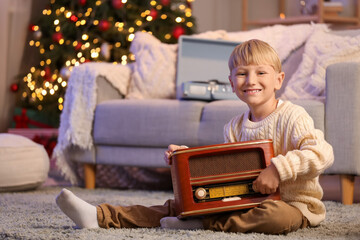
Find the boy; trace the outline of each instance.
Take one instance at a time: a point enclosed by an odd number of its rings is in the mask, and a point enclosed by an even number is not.
[[[313,121],[304,109],[289,102],[284,102],[275,98],[275,91],[280,89],[285,75],[281,70],[281,64],[277,54],[268,44],[259,40],[250,40],[237,46],[232,53],[229,60],[230,75],[229,79],[233,90],[239,98],[247,104],[249,108],[247,112],[232,119],[224,128],[225,142],[233,142],[263,139],[273,139],[275,156],[268,167],[264,169],[253,183],[254,190],[266,194],[273,193],[280,187],[281,201],[266,200],[257,207],[246,211],[238,211],[219,214],[191,220],[178,220],[174,214],[174,200],[169,200],[162,206],[145,207],[141,206],[116,207],[105,204],[95,207],[78,198],[65,188],[56,199],[57,203],[63,212],[68,216],[80,227],[157,227],[185,229],[205,229],[234,232],[255,232],[271,234],[281,234],[286,233],[309,226],[316,226],[325,219],[325,205],[320,201],[323,193],[317,177],[332,164],[334,158],[332,148],[325,140],[322,132],[314,128]],[[171,152],[186,146],[170,145],[168,150],[165,154],[165,159],[169,164]]]

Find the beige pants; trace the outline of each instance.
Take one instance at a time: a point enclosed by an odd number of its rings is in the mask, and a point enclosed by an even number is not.
[[[257,207],[246,211],[239,211],[208,216],[203,217],[203,221],[204,229],[229,232],[254,232],[270,234],[283,234],[294,231],[300,228],[304,228],[308,226],[308,221],[297,208],[289,205],[282,201],[278,201],[266,200]],[[175,216],[174,200],[169,200],[163,205],[147,207],[139,205],[129,206],[125,207],[121,206],[114,206],[107,204],[102,204],[97,207],[97,214],[99,226],[103,228],[125,228],[148,227],[160,227],[160,219],[164,217]]]

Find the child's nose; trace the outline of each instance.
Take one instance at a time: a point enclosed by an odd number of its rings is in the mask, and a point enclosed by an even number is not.
[[[256,75],[251,73],[249,73],[246,78],[247,85],[248,83],[250,85],[255,83],[256,79]]]

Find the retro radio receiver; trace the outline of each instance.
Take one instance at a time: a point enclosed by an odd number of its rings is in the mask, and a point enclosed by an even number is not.
[[[273,194],[265,195],[255,192],[252,188],[252,183],[264,168],[269,165],[273,154],[273,149],[272,140],[261,140],[257,141],[253,141],[221,144],[182,149],[173,152],[172,157],[171,169],[176,209],[177,215],[181,218],[192,216],[202,215],[250,208],[258,206],[261,202],[267,199],[280,199],[279,191]]]

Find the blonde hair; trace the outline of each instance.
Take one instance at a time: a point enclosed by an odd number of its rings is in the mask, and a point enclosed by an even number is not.
[[[242,65],[244,66],[252,64],[260,65],[263,64],[271,65],[276,72],[281,72],[281,62],[278,55],[274,49],[267,43],[263,41],[257,39],[253,39],[242,43],[235,47],[235,48],[231,54],[228,63],[229,68],[230,72],[238,66]]]

